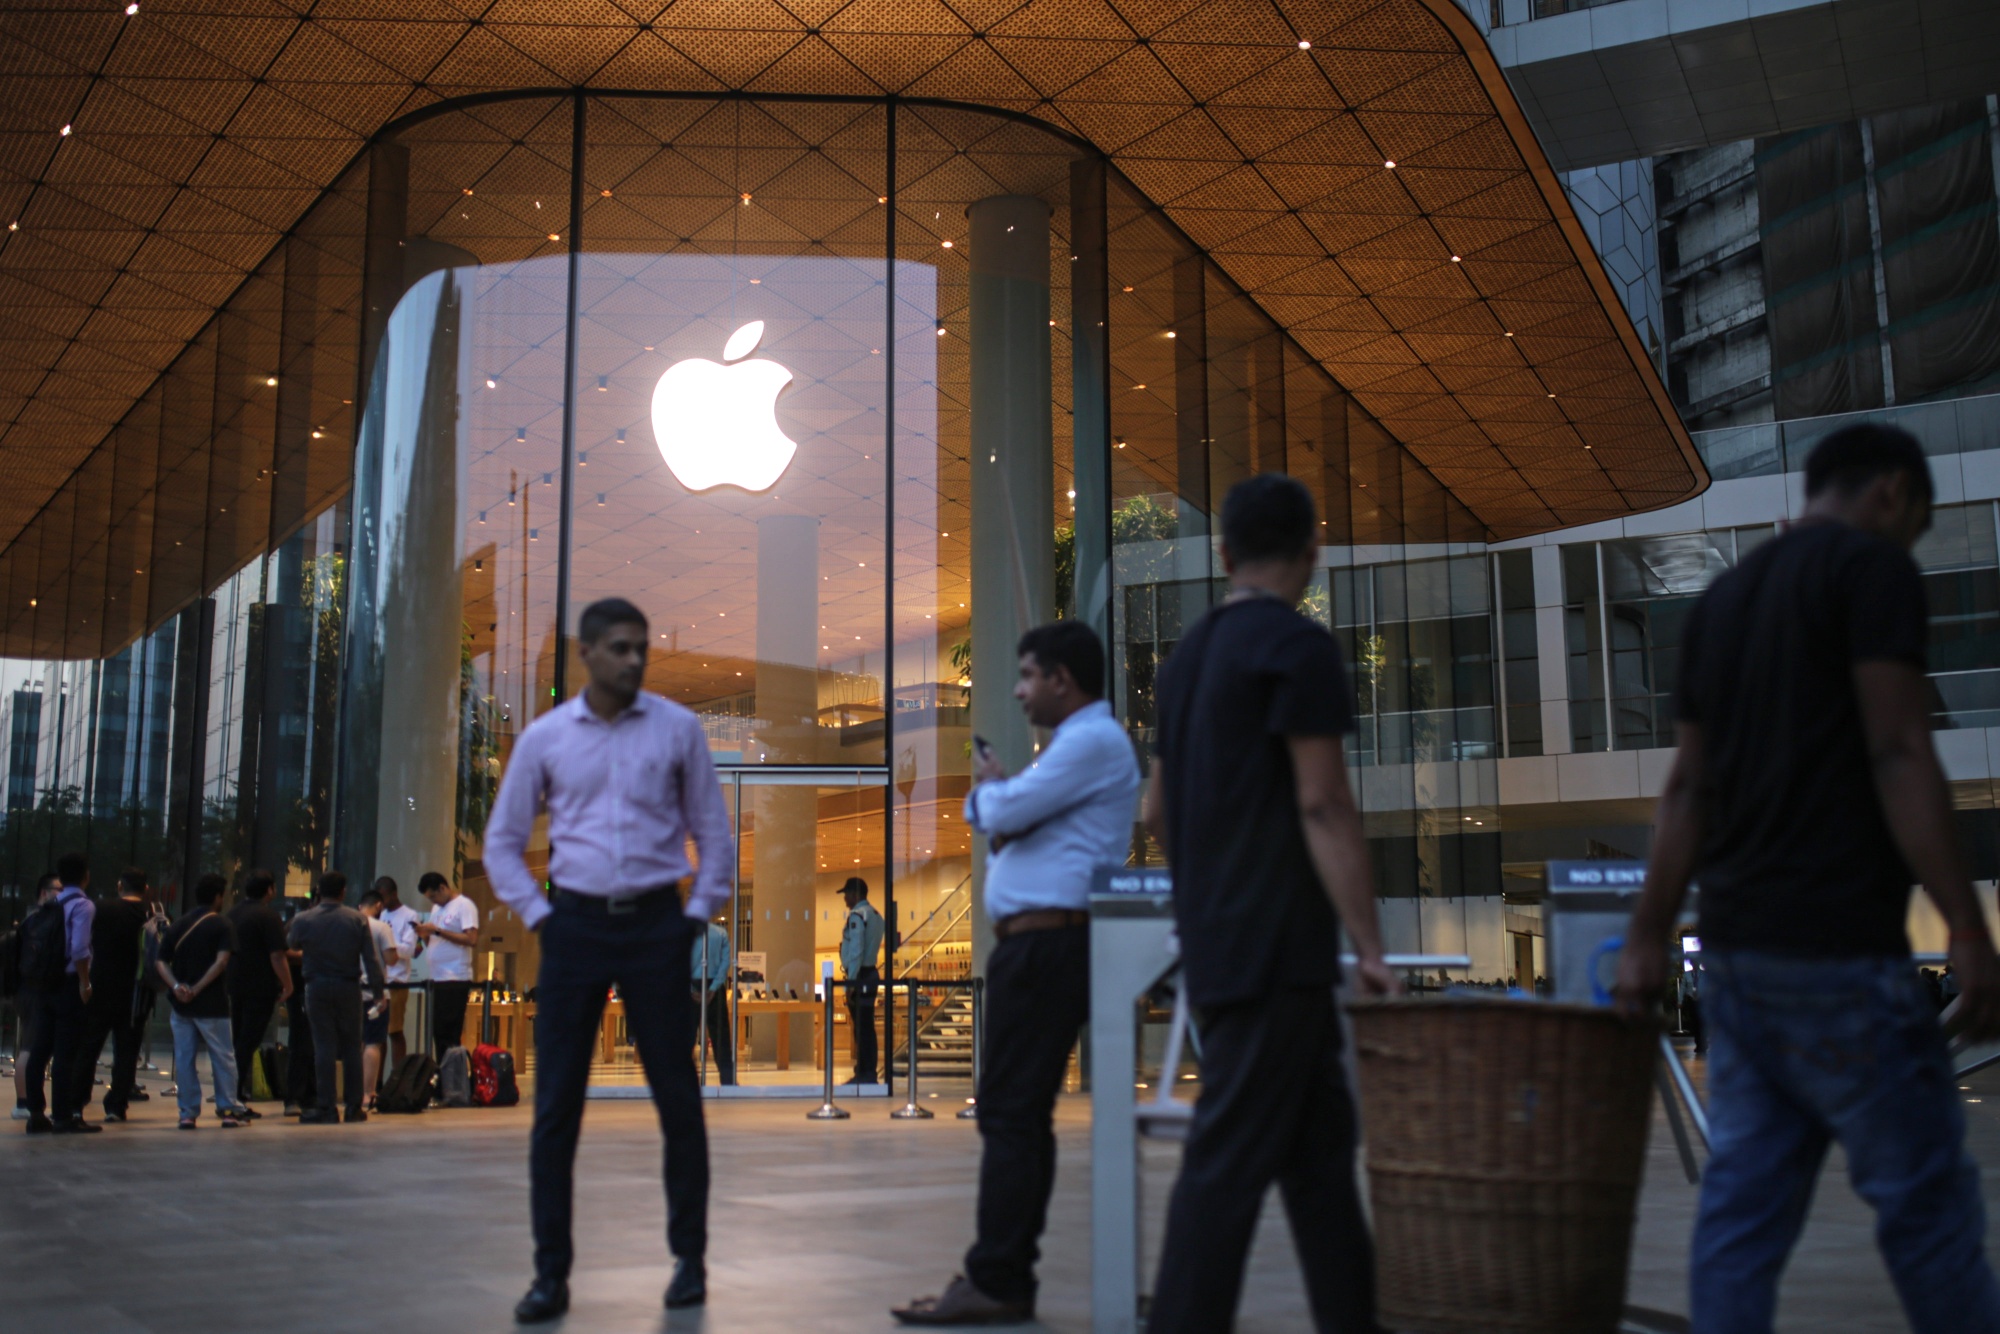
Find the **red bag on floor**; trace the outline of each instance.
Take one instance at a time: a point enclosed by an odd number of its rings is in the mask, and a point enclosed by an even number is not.
[[[472,1107],[489,1108],[500,1101],[500,1072],[494,1069],[494,1056],[506,1056],[511,1067],[515,1061],[505,1048],[481,1041],[470,1053],[472,1057]]]

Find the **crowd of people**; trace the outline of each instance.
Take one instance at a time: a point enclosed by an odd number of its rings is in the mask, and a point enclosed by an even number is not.
[[[226,878],[212,873],[196,879],[180,917],[169,917],[143,870],[126,870],[109,893],[94,895],[87,858],[68,853],[39,881],[31,911],[0,943],[0,973],[17,1019],[14,1117],[29,1134],[88,1135],[128,1120],[133,1103],[151,1100],[138,1078],[139,1060],[162,997],[168,1005],[179,1128],[192,1131],[202,1124],[204,1094],[198,1058],[205,1056],[209,1079],[206,1099],[220,1127],[235,1130],[263,1117],[252,1103],[272,1100],[303,1124],[359,1123],[373,1110],[384,1079],[408,1056],[407,1016],[415,962],[423,957],[432,1001],[427,1044],[441,1053],[460,1044],[472,983],[472,948],[478,927],[478,908],[440,872],[424,873],[418,887],[431,909],[426,916],[402,902],[397,881],[383,876],[350,908],[347,877],[335,871],[319,876],[311,905],[286,922],[269,872],[250,870],[230,904]],[[111,1059],[98,1121],[88,1117],[107,1043]],[[286,1013],[285,1043],[268,1041],[279,1008]]]

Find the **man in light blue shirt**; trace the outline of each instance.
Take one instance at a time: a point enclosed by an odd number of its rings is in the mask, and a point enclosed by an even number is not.
[[[875,1017],[879,985],[878,965],[887,925],[879,912],[868,901],[869,886],[862,877],[849,877],[841,890],[848,912],[843,927],[839,953],[844,977],[851,983],[847,991],[854,1063],[852,1082],[857,1085],[876,1083],[879,1052]]]
[[[692,946],[691,973],[695,998],[702,1011],[708,1042],[713,1052],[721,1085],[736,1084],[734,1033],[730,1023],[728,1002],[733,959],[728,932],[721,924],[711,921],[702,933],[696,936]]]
[[[920,1299],[893,1312],[902,1322],[924,1326],[1031,1321],[1037,1292],[1034,1269],[1055,1172],[1054,1106],[1077,1034],[1089,1015],[1089,889],[1096,869],[1126,863],[1141,778],[1130,742],[1102,698],[1106,656],[1097,634],[1081,622],[1064,621],[1035,628],[1021,638],[1016,696],[1030,725],[1054,730],[1034,764],[1010,778],[989,751],[978,756],[964,814],[969,824],[990,839],[983,894],[997,940],[986,966],[986,1028],[977,1120],[983,1143],[976,1240],[965,1256],[965,1271],[938,1296]]]

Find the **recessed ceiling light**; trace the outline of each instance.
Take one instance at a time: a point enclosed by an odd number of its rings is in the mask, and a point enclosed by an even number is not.
[[[1461,257],[1454,253],[1450,258],[1452,263],[1458,263],[1462,262]]]
[[[1394,169],[1397,165],[1396,161],[1392,159],[1388,159],[1384,161],[1384,167],[1387,169]]]
[[[1309,50],[1311,46],[1310,40],[1300,39],[1297,44],[1299,50]]]

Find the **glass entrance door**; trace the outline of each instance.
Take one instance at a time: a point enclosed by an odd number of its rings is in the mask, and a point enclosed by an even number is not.
[[[828,965],[839,975],[839,945],[847,911],[840,891],[856,875],[868,885],[870,900],[887,915],[883,813],[887,774],[879,767],[726,766],[719,771],[734,821],[737,855],[732,896],[725,920],[732,955],[719,1002],[703,1006],[703,1083],[723,1085],[731,1078],[746,1089],[790,1085],[816,1088],[824,1080],[824,1014],[817,983]],[[845,1005],[835,996],[835,1079],[845,1076],[852,1049]],[[728,1033],[720,1042],[708,1038],[706,1029],[726,1022]]]

